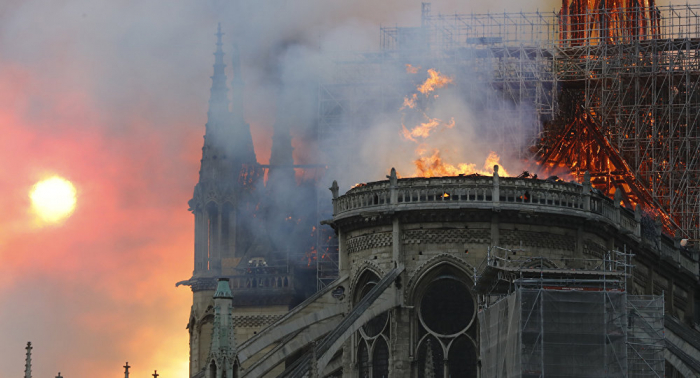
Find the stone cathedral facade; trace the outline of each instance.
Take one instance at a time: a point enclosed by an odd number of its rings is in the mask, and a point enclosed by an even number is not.
[[[194,268],[192,277],[177,284],[189,286],[193,293],[193,303],[187,327],[190,335],[190,376],[200,376],[207,369],[217,368],[223,373],[232,362],[230,355],[234,343],[244,341],[285,314],[314,291],[313,271],[306,268],[300,259],[292,260],[291,255],[309,247],[309,239],[298,236],[305,221],[293,205],[264,202],[263,198],[292,187],[299,207],[316,200],[295,181],[290,133],[281,117],[275,125],[270,165],[264,166],[258,163],[253,145],[250,129],[243,115],[244,84],[236,45],[231,58],[233,78],[230,82],[230,99],[224,60],[223,35],[219,26],[217,38],[214,69],[199,177],[188,207],[194,216]],[[226,276],[234,295],[222,294],[235,308],[233,318],[229,309],[219,303],[214,294],[222,292],[216,280]],[[236,332],[227,333],[226,342],[218,340],[228,326],[234,327]],[[289,227],[284,221],[294,218],[296,228]]]
[[[310,297],[299,291],[299,272],[276,265],[281,237],[274,216],[261,221],[251,215],[266,202],[258,194],[262,167],[256,163],[249,128],[240,114],[240,73],[232,80],[233,105],[229,111],[220,31],[200,176],[190,207],[195,216],[195,268],[191,279],[181,282],[193,288],[193,304],[188,327],[190,335],[190,378],[279,377],[443,378],[585,376],[632,377],[700,377],[700,292],[698,243],[663,234],[660,220],[623,206],[619,193],[613,199],[592,188],[589,175],[580,183],[522,177],[500,178],[497,165],[492,175],[398,179],[394,169],[386,180],[360,185],[341,195],[336,181],[331,185],[333,217],[323,222],[335,230],[339,243],[339,278]],[[239,71],[234,55],[234,72]]]

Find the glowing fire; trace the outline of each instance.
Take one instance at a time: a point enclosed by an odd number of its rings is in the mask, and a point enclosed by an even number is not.
[[[421,93],[427,95],[432,92],[436,89],[445,87],[449,84],[453,83],[452,77],[442,76],[440,72],[435,70],[431,68],[432,69],[428,69],[428,73],[429,77],[425,82],[417,87],[417,90]]]
[[[448,123],[443,123],[440,119],[436,118],[428,118],[427,122],[422,123],[409,131],[403,124],[402,127],[402,133],[405,139],[417,142],[416,138],[420,137],[424,139],[430,136],[430,133],[439,126],[442,125],[446,128],[450,129],[455,126],[455,121],[453,117]]]
[[[493,175],[493,165],[499,165],[499,176],[504,177],[509,177],[510,175],[500,164],[500,158],[495,152],[491,151],[488,156],[483,166],[483,169],[478,169],[475,163],[461,163],[454,165],[444,162],[441,156],[439,150],[434,150],[431,156],[422,156],[415,161],[416,169],[415,176],[422,177],[433,177],[452,176],[478,174],[481,175]]]
[[[406,73],[411,74],[417,74],[421,68],[421,66],[413,66],[410,64],[406,64]]]
[[[400,110],[402,110],[408,108],[412,109],[416,107],[417,94],[414,94],[410,97],[405,97],[404,100],[403,105]]]

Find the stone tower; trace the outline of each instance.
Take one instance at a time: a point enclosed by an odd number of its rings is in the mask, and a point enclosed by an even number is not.
[[[228,87],[227,89],[221,30],[219,26],[215,56],[214,72],[212,83],[199,179],[189,204],[190,210],[195,214],[195,248],[194,277],[212,277],[222,274],[222,268],[236,264],[232,260],[241,256],[236,256],[238,227],[237,218],[246,195],[252,190],[260,170],[256,160],[249,125],[244,122],[242,100],[242,80],[238,72],[233,82],[233,113],[229,110]],[[234,68],[238,60],[234,57]]]
[[[188,324],[190,339],[190,377],[200,377],[215,368],[215,375],[231,372],[232,360],[228,358],[235,345],[223,343],[224,338],[244,342],[266,326],[283,316],[291,308],[302,300],[295,282],[294,267],[290,265],[288,250],[280,251],[279,240],[283,234],[269,218],[279,208],[263,185],[263,166],[257,163],[250,130],[243,113],[244,86],[237,47],[233,45],[231,92],[230,100],[225,69],[221,26],[218,27],[214,67],[199,178],[188,206],[195,218],[194,267],[192,278],[178,283],[192,287],[193,303]],[[287,129],[287,137],[281,140],[287,144],[288,159],[281,163],[291,174],[291,182],[280,186],[286,191],[294,192],[294,175],[291,158],[291,140]],[[222,333],[225,328],[231,333],[222,339]],[[230,302],[230,306],[221,304],[222,300]],[[286,245],[295,245],[287,239]]]

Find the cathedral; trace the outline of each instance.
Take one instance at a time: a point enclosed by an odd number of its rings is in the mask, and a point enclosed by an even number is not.
[[[195,376],[211,364],[208,358],[214,347],[223,348],[248,339],[258,331],[281,317],[315,291],[315,267],[305,261],[305,254],[313,250],[314,239],[307,235],[314,221],[305,207],[310,203],[315,204],[314,187],[296,182],[289,127],[281,117],[275,124],[270,165],[261,165],[257,161],[249,126],[243,116],[243,84],[239,56],[235,45],[232,54],[233,78],[230,82],[230,99],[224,60],[221,26],[218,27],[214,69],[199,177],[192,199],[187,203],[195,221],[194,271],[191,278],[177,283],[192,287],[193,304],[188,325],[190,336],[190,375]],[[231,289],[234,294],[235,316],[231,319],[219,311],[231,311],[220,306],[218,298],[231,299]],[[215,325],[235,327],[235,333],[219,334]],[[225,290],[216,282],[219,277],[228,277],[231,288]],[[217,356],[217,365],[222,359],[230,361],[232,357],[224,353]],[[283,199],[274,202],[270,198]]]
[[[289,127],[278,117],[274,130],[272,153],[269,166],[257,164],[249,127],[242,113],[243,84],[238,55],[234,48],[230,102],[228,94],[221,34],[219,29],[200,175],[189,208],[196,222],[193,277],[177,284],[191,286],[193,302],[188,324],[191,378],[278,377],[578,377],[700,377],[700,294],[698,242],[664,234],[661,220],[624,205],[619,187],[612,199],[593,187],[588,173],[580,184],[551,177],[544,180],[524,174],[517,177],[501,177],[496,164],[491,175],[478,174],[427,178],[399,178],[393,168],[385,180],[359,185],[342,194],[335,180],[330,187],[332,216],[322,222],[337,234],[339,267],[336,280],[317,291],[313,281],[314,272],[292,256],[310,244],[296,235],[299,228],[286,226],[285,219],[300,212],[299,204],[314,196],[295,181]],[[276,203],[269,196],[291,192],[292,200]]]

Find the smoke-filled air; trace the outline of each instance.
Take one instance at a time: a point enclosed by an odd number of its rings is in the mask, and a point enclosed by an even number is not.
[[[280,229],[303,223],[300,234],[314,236],[316,203],[303,203],[294,187],[326,190],[337,179],[343,192],[358,183],[383,180],[393,166],[400,177],[491,174],[496,164],[502,176],[517,175],[528,167],[528,144],[538,130],[508,127],[534,117],[531,109],[504,102],[496,108],[485,107],[485,98],[496,95],[492,88],[479,86],[475,72],[459,72],[408,56],[399,64],[377,70],[370,67],[372,56],[380,51],[380,26],[421,26],[421,3],[402,0],[377,1],[279,0],[75,0],[69,1],[7,0],[0,4],[0,377],[21,376],[25,366],[25,344],[32,341],[32,374],[37,377],[121,376],[128,360],[132,378],[149,378],[155,369],[163,378],[188,377],[188,318],[193,295],[188,287],[174,287],[193,273],[194,221],[187,204],[201,175],[200,166],[211,93],[218,23],[221,27],[228,100],[235,100],[230,81],[241,80],[241,108],[230,108],[248,122],[256,161],[264,166],[284,157],[276,156],[272,145],[291,139],[293,164],[307,168],[296,168],[289,184],[268,188],[265,212],[286,215],[277,223]],[[444,0],[431,3],[431,13],[454,13],[553,10],[560,2],[546,0],[471,2]],[[338,113],[333,124],[349,126],[336,130],[319,121],[319,101],[333,95],[323,91],[323,84],[343,82],[358,84],[354,109],[323,108],[326,120]],[[261,237],[255,218],[257,207],[250,212],[252,238]],[[318,252],[309,247],[300,263],[310,264]],[[271,243],[283,243],[279,235],[264,229]],[[290,202],[297,206],[293,217],[283,212]],[[274,170],[255,184],[265,188]],[[368,65],[342,65],[342,61],[368,61]],[[234,59],[240,59],[240,72],[234,72]],[[391,88],[390,100],[384,100],[387,88]]]

